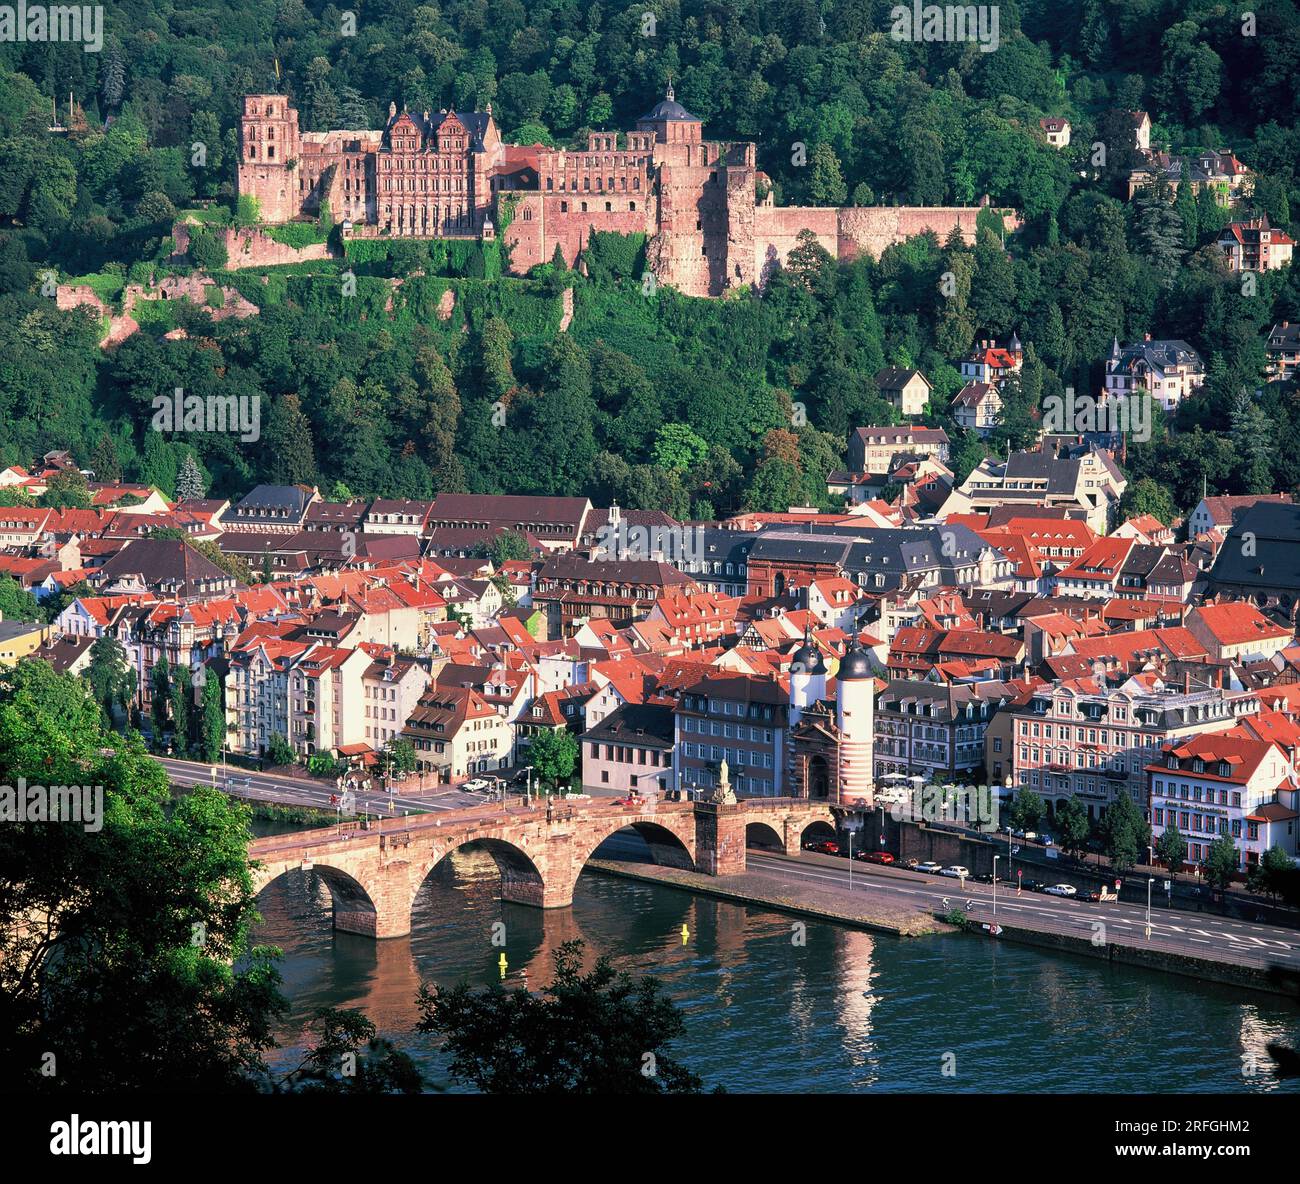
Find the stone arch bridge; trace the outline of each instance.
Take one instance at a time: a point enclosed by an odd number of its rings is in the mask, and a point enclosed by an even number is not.
[[[357,823],[261,838],[248,845],[256,892],[291,870],[315,870],[331,889],[335,929],[380,938],[408,935],[415,896],[436,865],[453,852],[469,847],[492,855],[501,873],[502,900],[550,908],[570,906],[577,877],[598,846],[616,832],[631,826],[648,844],[655,862],[724,877],[745,871],[747,835],[792,855],[799,852],[805,830],[819,823],[833,827],[836,822],[827,803],[800,799],[744,799],[735,804],[657,801],[631,806],[602,802],[566,802],[505,809],[486,807],[372,822],[364,829]]]

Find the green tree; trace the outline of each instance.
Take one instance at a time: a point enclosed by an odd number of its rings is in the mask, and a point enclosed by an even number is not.
[[[172,748],[176,756],[184,758],[188,753],[194,724],[192,671],[187,664],[180,664],[175,667],[171,687],[171,713],[174,735]]]
[[[169,664],[165,654],[159,657],[150,674],[151,692],[151,714],[153,743],[156,748],[160,746],[167,725],[172,691]]]
[[[390,762],[391,772],[408,774],[414,772],[417,766],[417,756],[413,743],[409,740],[399,736],[391,740],[386,749]]]
[[[527,758],[537,775],[541,784],[552,787],[568,782],[576,768],[579,756],[579,746],[573,735],[566,730],[544,730],[534,738],[528,749]]]
[[[39,497],[38,502],[42,507],[87,509],[91,507],[92,501],[87,479],[83,474],[75,470],[64,470],[50,477],[46,491]]]
[[[1107,810],[1101,826],[1104,848],[1115,872],[1121,875],[1136,865],[1140,854],[1144,853],[1150,841],[1150,827],[1143,819],[1132,799],[1126,792],[1120,792]]]
[[[269,765],[273,767],[289,766],[295,763],[296,757],[286,738],[281,733],[273,733],[266,749],[266,758]]]
[[[1171,825],[1165,829],[1155,844],[1155,854],[1169,869],[1172,875],[1176,875],[1181,869],[1187,854],[1187,843],[1177,826]]]
[[[1022,787],[1017,790],[1010,808],[1010,821],[1014,829],[1025,831],[1037,829],[1040,821],[1045,816],[1045,808],[1043,800],[1037,793]]]
[[[708,444],[687,425],[680,423],[666,423],[657,432],[654,448],[654,460],[661,468],[679,474],[704,459],[708,452]]]
[[[266,431],[265,453],[268,458],[266,469],[268,480],[276,484],[311,484],[315,482],[317,469],[310,423],[302,410],[297,394],[285,394],[276,399],[272,407]]]
[[[33,594],[23,589],[16,579],[6,573],[0,573],[0,620],[22,622],[35,622],[42,619],[39,603]]]
[[[225,742],[227,729],[221,682],[215,673],[207,672],[205,676],[202,692],[202,714],[199,731],[199,759],[213,764],[221,759]]]
[[[582,974],[582,941],[565,942],[556,952],[554,981],[537,992],[492,987],[476,992],[465,983],[452,987],[422,985],[417,1001],[421,1015],[417,1030],[439,1035],[451,1057],[451,1075],[486,1094],[618,1095],[631,1094],[700,1093],[702,1081],[670,1055],[668,1045],[685,1031],[681,1014],[653,977],[634,979],[614,970],[607,956],[599,959],[590,974]]]
[[[188,453],[182,463],[177,476],[175,493],[177,500],[202,500],[206,495],[206,488],[201,471],[192,453]]]
[[[1231,837],[1226,834],[1220,834],[1209,847],[1205,864],[1205,876],[1212,885],[1220,890],[1225,890],[1240,867],[1240,855]]]
[[[1121,499],[1119,512],[1122,518],[1131,518],[1146,514],[1152,515],[1166,526],[1171,522],[1177,511],[1172,495],[1167,487],[1148,477],[1142,477],[1130,484]]]
[[[1071,796],[1056,811],[1054,823],[1056,831],[1056,838],[1062,848],[1077,855],[1090,835],[1090,822],[1085,809],[1078,800]]]
[[[84,676],[108,726],[114,726],[116,711],[127,717],[136,686],[136,674],[128,663],[124,648],[112,635],[104,634],[95,640],[90,649],[90,660]]]
[[[496,534],[489,543],[480,548],[480,553],[493,562],[494,566],[499,567],[504,563],[510,561],[529,561],[532,557],[532,550],[525,536],[521,533],[513,530],[503,529]]]
[[[810,175],[808,183],[809,197],[814,204],[825,206],[841,206],[846,204],[848,193],[840,161],[834,150],[829,144],[821,143],[814,148],[810,160]]]
[[[76,676],[56,674],[48,663],[30,660],[0,674],[0,763],[7,779],[25,776],[31,783],[103,786],[101,825],[8,824],[0,828],[0,1072],[6,1092],[109,1094],[165,1088],[186,1092],[245,1090],[266,1068],[262,1054],[274,1045],[271,1025],[286,1010],[270,950],[252,946],[248,938],[257,913],[247,854],[248,809],[204,785],[173,801],[165,771],[149,757],[136,734],[115,735],[104,728],[99,705]]]
[[[1275,844],[1264,852],[1258,863],[1258,887],[1273,896],[1281,895],[1284,887],[1289,879],[1295,876],[1297,870],[1293,861],[1284,848]]]
[[[424,1080],[414,1060],[387,1040],[378,1037],[376,1027],[360,1009],[317,1008],[305,1027],[315,1038],[300,1063],[275,1083],[277,1091],[347,1095],[415,1094],[420,1092]]]

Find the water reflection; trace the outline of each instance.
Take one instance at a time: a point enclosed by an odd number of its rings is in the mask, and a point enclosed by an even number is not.
[[[591,961],[602,951],[631,974],[655,973],[684,1011],[688,1031],[674,1052],[707,1082],[740,1092],[901,1091],[1298,1091],[1297,1082],[1277,1082],[1263,1047],[1271,1039],[1300,1044],[1300,1010],[1288,1001],[961,936],[899,940],[808,921],[802,943],[795,940],[794,918],[634,882],[584,873],[571,909],[544,911],[497,900],[498,872],[490,856],[459,854],[436,867],[414,902],[412,936],[380,942],[332,931],[327,888],[313,872],[294,872],[273,883],[259,898],[264,921],[256,937],[284,949],[281,968],[292,1007],[275,1063],[296,1064],[304,1019],[318,1005],[362,1007],[381,1031],[417,1058],[433,1082],[450,1085],[435,1039],[413,1032],[420,981],[482,985],[502,981],[498,958],[506,954],[506,984],[539,986],[549,980],[557,947],[579,937]],[[1245,1053],[1256,1058],[1256,1076],[1242,1075]],[[504,923],[504,946],[492,944],[495,922]]]

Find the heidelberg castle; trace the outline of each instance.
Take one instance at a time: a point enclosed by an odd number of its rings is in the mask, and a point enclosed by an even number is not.
[[[648,235],[648,261],[658,279],[694,296],[718,296],[727,288],[761,284],[795,246],[799,232],[810,228],[831,255],[845,259],[865,250],[878,257],[887,246],[930,229],[944,240],[955,225],[973,242],[977,207],[776,207],[765,175],[756,168],[756,144],[704,141],[701,121],[676,102],[670,85],[666,96],[623,137],[611,132],[590,132],[585,151],[504,143],[490,111],[411,114],[392,105],[383,131],[299,132],[297,112],[283,94],[245,95],[237,191],[257,198],[263,220],[273,224],[317,214],[324,204],[346,233],[359,237],[493,237],[499,218],[498,201],[509,195],[514,209],[505,234],[512,273],[552,260],[557,243],[572,267],[592,230]],[[1013,213],[1003,212],[1008,230],[1018,225]]]

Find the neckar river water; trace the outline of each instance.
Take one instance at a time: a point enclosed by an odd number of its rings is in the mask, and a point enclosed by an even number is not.
[[[735,1092],[985,1091],[1300,1092],[1300,1081],[1275,1079],[1265,1045],[1273,1039],[1300,1046],[1300,1006],[1287,999],[1044,953],[964,935],[901,939],[809,922],[804,946],[794,944],[791,917],[587,872],[581,877],[572,909],[545,911],[499,902],[497,870],[487,855],[459,854],[441,863],[416,900],[411,937],[380,942],[332,931],[326,886],[310,872],[283,876],[258,898],[264,920],[255,937],[283,949],[284,990],[293,1004],[273,1064],[297,1063],[304,1017],[318,1006],[361,1007],[384,1034],[414,1056],[435,1088],[454,1088],[435,1038],[413,1032],[419,983],[488,985],[502,980],[491,926],[505,922],[506,984],[549,982],[553,952],[563,941],[582,938],[589,954],[607,953],[621,970],[658,976],[685,1014],[686,1030],[674,1052],[707,1083]]]

